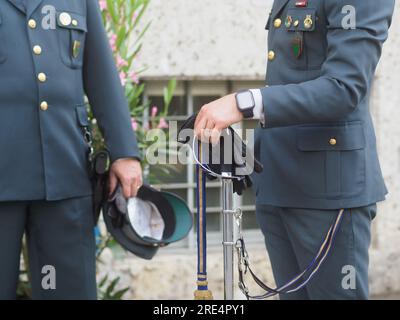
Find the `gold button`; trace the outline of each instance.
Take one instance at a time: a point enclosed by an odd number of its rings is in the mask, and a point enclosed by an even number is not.
[[[37,45],[36,44],[33,48],[33,52],[37,55],[40,55],[42,53],[42,49],[41,46]]]
[[[271,51],[268,52],[268,60],[271,61],[275,59],[275,52],[271,50]]]
[[[311,15],[307,15],[306,19],[304,21],[304,27],[307,29],[311,29],[313,25],[312,15],[311,17]]]
[[[48,103],[46,101],[42,101],[40,105],[41,110],[46,111],[48,108]]]
[[[39,73],[38,76],[38,80],[41,82],[45,82],[47,78],[46,74],[44,73]]]
[[[278,18],[278,19],[275,20],[274,23],[275,28],[280,28],[282,24],[282,20]]]
[[[331,138],[329,141],[329,143],[332,147],[333,146],[337,145],[337,140],[335,138]]]
[[[35,29],[37,25],[36,21],[34,19],[30,19],[28,22],[28,26],[32,29]]]
[[[59,19],[62,25],[65,26],[69,26],[71,24],[72,20],[71,15],[66,12],[62,12],[59,17]]]
[[[72,20],[72,25],[74,26],[78,26],[78,21],[75,19]]]

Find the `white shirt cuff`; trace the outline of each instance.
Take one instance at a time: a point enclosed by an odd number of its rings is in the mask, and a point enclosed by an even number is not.
[[[253,119],[261,120],[259,121],[263,124],[265,121],[264,114],[264,110],[262,97],[261,90],[259,89],[250,89],[251,92],[253,96],[255,102],[255,106],[253,110],[253,115],[254,113]]]

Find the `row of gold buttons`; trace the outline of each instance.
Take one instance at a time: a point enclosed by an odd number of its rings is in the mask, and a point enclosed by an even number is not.
[[[272,50],[271,49],[268,53],[268,57],[267,55],[269,61],[273,61],[275,59],[276,55],[274,51]],[[274,27],[278,29],[279,28],[280,28],[282,24],[282,20],[279,18],[278,18],[274,20]]]
[[[40,45],[37,45],[33,46],[33,51],[35,55],[41,55],[42,53],[42,49]],[[42,72],[40,72],[37,77],[39,81],[43,83],[46,82],[47,78],[46,74]],[[28,24],[29,28],[34,29],[37,27],[37,23],[34,19],[30,19],[28,22]],[[46,101],[42,101],[40,104],[40,106],[41,110],[46,111],[48,108],[48,104]]]

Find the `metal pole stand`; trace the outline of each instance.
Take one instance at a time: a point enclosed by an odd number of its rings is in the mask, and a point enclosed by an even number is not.
[[[233,270],[234,258],[234,248],[235,244],[234,239],[234,215],[235,213],[233,209],[233,182],[231,178],[233,174],[230,172],[222,172],[222,205],[223,227],[223,245],[224,267],[224,300],[234,300],[234,274]]]

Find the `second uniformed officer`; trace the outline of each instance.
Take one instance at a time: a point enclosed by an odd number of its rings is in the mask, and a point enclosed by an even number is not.
[[[89,124],[84,98],[86,94],[103,133],[113,161],[111,172],[111,190],[115,187],[117,179],[122,183],[125,197],[134,196],[142,183],[139,155],[135,137],[131,128],[129,111],[102,22],[100,10],[96,0],[0,0],[0,184],[0,299],[15,299],[19,270],[19,263],[22,235],[27,232],[33,299],[96,299],[94,223],[92,216],[91,184],[88,173],[87,154],[88,146],[84,138],[84,131]],[[44,6],[54,8],[55,28],[44,28],[42,23]],[[54,286],[42,287],[42,272],[55,271]]]
[[[308,267],[339,210],[345,209],[344,217],[331,254],[318,273],[305,289],[280,297],[285,299],[368,299],[368,255],[371,222],[376,213],[376,203],[384,200],[387,192],[383,179],[378,159],[374,130],[369,110],[369,100],[376,67],[381,55],[383,44],[387,38],[394,7],[394,0],[275,0],[267,25],[269,30],[268,47],[267,87],[228,96],[204,106],[199,113],[196,124],[196,133],[206,139],[216,137],[222,129],[245,118],[262,118],[263,128],[256,130],[256,149],[265,169],[260,176],[255,175],[257,199],[257,216],[265,238],[277,285],[282,286]],[[345,282],[346,275],[353,280]],[[202,129],[215,130],[207,132]]]

